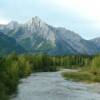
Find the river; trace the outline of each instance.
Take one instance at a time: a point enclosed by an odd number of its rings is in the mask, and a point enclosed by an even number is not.
[[[12,97],[12,99],[10,100],[100,100],[100,84],[96,83],[97,84],[89,84],[77,82],[67,81],[69,80],[64,80],[62,76],[61,77],[61,72],[41,72],[43,73],[38,73],[30,74],[32,75],[27,78],[23,79],[22,79],[20,84],[18,86],[18,90],[16,96]]]

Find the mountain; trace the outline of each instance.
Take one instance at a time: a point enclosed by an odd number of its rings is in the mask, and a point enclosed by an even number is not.
[[[98,43],[93,40],[86,40],[84,39],[74,32],[66,29],[62,27],[54,27],[50,25],[49,25],[41,20],[38,16],[34,17],[30,20],[25,22],[26,23],[21,24],[17,22],[13,21],[9,23],[6,25],[0,25],[0,31],[3,32],[10,37],[14,38],[20,45],[30,53],[46,53],[52,55],[61,55],[78,54],[86,54],[90,55],[95,54],[100,52],[100,48],[99,41],[98,39]]]
[[[89,40],[92,42],[99,47],[100,47],[100,37],[96,38]]]
[[[16,41],[16,40],[6,35],[1,32],[0,33],[0,56],[3,55],[9,54],[13,52],[20,54],[18,53],[24,53],[25,52],[24,48],[21,47]]]

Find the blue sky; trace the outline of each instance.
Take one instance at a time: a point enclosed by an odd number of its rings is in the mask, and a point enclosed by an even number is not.
[[[44,21],[51,25],[59,27],[61,26],[74,31],[82,36],[83,38],[88,39],[94,38],[96,37],[100,37],[100,0],[0,0],[0,23],[3,24],[7,23],[12,20],[18,21],[20,22],[24,22],[30,19],[35,16],[38,16]]]

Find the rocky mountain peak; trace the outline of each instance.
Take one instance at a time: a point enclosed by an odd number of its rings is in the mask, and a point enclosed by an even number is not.
[[[41,19],[37,16],[33,17],[32,18],[32,22],[35,22],[33,21],[37,22],[41,22]]]
[[[35,26],[39,27],[39,26],[44,24],[44,22],[42,22],[42,20],[37,16],[33,17],[31,18],[33,19],[31,19],[25,23],[26,25],[31,26]]]
[[[0,29],[0,31],[11,37],[12,37],[24,48],[30,52],[34,53],[37,52],[45,52],[52,55],[52,54],[56,55],[73,54],[95,54],[99,52],[100,52],[100,45],[99,39],[93,40],[88,41],[84,39],[76,33],[70,30],[66,29],[62,27],[54,27],[50,25],[49,25],[44,22],[37,16],[35,16],[25,23],[24,24],[20,24],[14,21],[10,22],[8,25],[2,26],[1,24]]]

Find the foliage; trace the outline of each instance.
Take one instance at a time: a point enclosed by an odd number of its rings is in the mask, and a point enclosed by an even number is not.
[[[64,57],[58,56],[49,56],[45,54],[41,55],[17,55],[14,53],[9,55],[8,55],[4,57],[1,57],[0,60],[0,99],[3,100],[7,100],[9,96],[10,95],[16,91],[18,83],[19,83],[20,78],[26,77],[32,73],[33,72],[40,72],[55,71],[60,69],[61,68],[77,68],[81,67],[86,66],[91,63],[91,62],[93,58],[94,57],[84,56],[62,56]]]
[[[66,72],[62,73],[63,77],[66,79],[68,79],[74,81],[81,81],[90,83],[91,82],[100,82],[100,76],[99,75],[95,75],[89,72],[85,71],[80,71],[82,72]]]
[[[47,71],[56,71],[56,68],[52,68],[54,67],[50,66],[51,60],[47,55],[33,55],[35,56],[27,55],[17,55],[14,53],[5,57],[0,58],[0,100],[6,100],[8,99],[8,95],[9,95],[16,91],[17,86],[19,82],[19,79],[25,77],[26,77],[32,73],[32,72]]]
[[[76,72],[65,72],[61,74],[66,78],[64,79],[70,79],[75,81],[79,81],[92,82],[100,82],[100,55],[93,57],[93,60],[92,58],[91,63],[89,63],[87,67],[81,69],[80,71]]]

